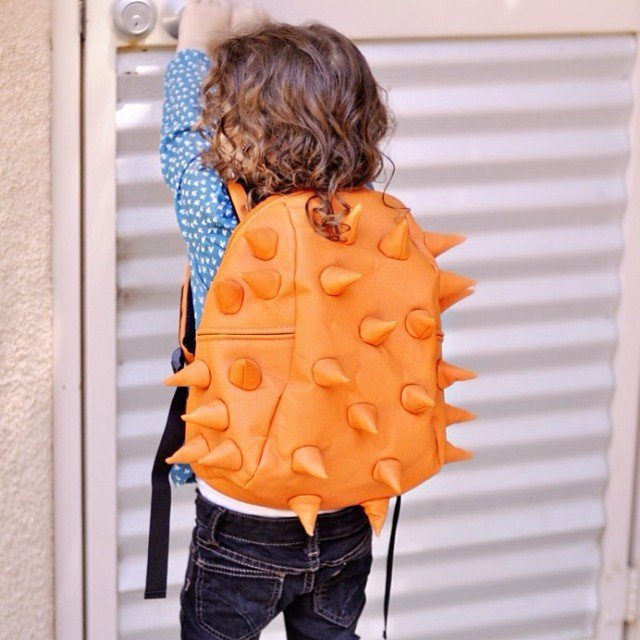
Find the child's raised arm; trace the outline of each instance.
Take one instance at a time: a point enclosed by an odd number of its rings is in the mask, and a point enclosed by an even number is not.
[[[233,5],[231,0],[188,0],[181,14],[177,53],[167,67],[164,80],[161,137],[159,148],[162,175],[176,199],[184,172],[206,147],[206,142],[198,132],[190,130],[200,115],[199,95],[202,80],[212,64],[206,51],[220,39],[254,26],[268,16],[262,9],[246,4]]]
[[[190,130],[197,120],[200,112],[199,95],[202,79],[212,64],[206,53],[194,48],[184,48],[168,64],[164,78],[162,119],[159,149],[161,169],[164,179],[176,198],[185,169],[206,147],[206,142],[198,132]]]
[[[199,94],[202,81],[211,64],[208,54],[209,48],[230,35],[252,27],[268,16],[263,10],[247,4],[232,4],[231,0],[188,0],[181,13],[176,56],[170,62],[165,73],[164,94],[160,148],[162,175],[176,198],[185,169],[206,147],[206,143],[197,131],[190,131],[200,114]]]
[[[266,12],[248,5],[233,6],[229,0],[188,0],[181,17],[177,53],[167,66],[164,79],[161,133],[159,148],[161,170],[165,181],[173,193],[178,223],[192,255],[196,252],[208,252],[201,262],[191,261],[195,276],[201,275],[204,281],[212,276],[211,254],[222,250],[225,238],[237,222],[226,189],[217,172],[202,165],[199,155],[207,148],[207,143],[197,130],[191,130],[202,112],[199,101],[202,82],[212,63],[206,51],[219,39],[253,26],[266,17]],[[203,270],[203,264],[207,265],[207,274],[197,273]]]

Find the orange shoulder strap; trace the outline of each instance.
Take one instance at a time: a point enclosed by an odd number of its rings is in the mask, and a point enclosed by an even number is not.
[[[241,223],[245,219],[248,213],[247,200],[247,195],[242,185],[238,181],[229,180],[227,183],[227,188],[234,208]]]
[[[194,336],[192,335],[194,327],[193,308],[192,300],[189,299],[191,294],[190,287],[190,268],[187,262],[185,274],[181,290],[181,296],[178,337],[180,346],[182,350],[187,364],[191,363],[194,359],[194,351],[195,345],[192,344]],[[247,195],[243,187],[239,182],[233,181],[227,181],[227,188],[234,208],[240,221],[244,220],[248,214],[247,201]]]
[[[195,344],[193,344],[195,327],[195,321],[193,315],[193,302],[190,298],[191,294],[190,285],[190,268],[187,262],[185,275],[181,290],[178,337],[180,346],[184,355],[185,361],[187,364],[191,363],[194,359]]]

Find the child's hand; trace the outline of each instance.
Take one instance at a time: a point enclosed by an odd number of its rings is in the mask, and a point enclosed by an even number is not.
[[[239,33],[247,33],[265,21],[269,19],[269,15],[263,8],[243,2],[237,2],[233,9],[231,28],[234,34]]]
[[[181,14],[177,50],[188,48],[194,48],[199,49],[207,53],[209,47],[217,41],[222,40],[233,33],[247,33],[264,21],[268,20],[269,16],[264,9],[244,2],[239,2],[234,6],[232,0],[187,0]]]
[[[209,46],[218,40],[222,40],[230,34],[233,10],[232,0],[187,0],[181,12],[177,50],[189,48],[196,48],[206,53]]]

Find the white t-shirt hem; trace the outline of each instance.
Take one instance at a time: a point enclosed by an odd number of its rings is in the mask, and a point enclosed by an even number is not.
[[[201,493],[204,498],[213,503],[231,510],[252,515],[271,517],[297,517],[294,511],[287,509],[280,509],[259,505],[249,503],[235,499],[216,490],[203,480],[196,476],[196,482]],[[329,510],[321,510],[317,513],[332,513],[340,509],[331,509]]]

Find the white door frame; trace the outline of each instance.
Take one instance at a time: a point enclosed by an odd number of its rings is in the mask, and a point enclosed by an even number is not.
[[[640,640],[640,471],[638,468],[640,465],[640,453],[636,447],[636,478],[633,523],[633,528],[631,536],[630,552],[629,583],[631,587],[628,594],[627,608],[627,618],[628,622],[625,640]]]
[[[615,382],[611,408],[613,431],[608,453],[608,463],[611,473],[605,495],[606,523],[602,547],[603,561],[599,585],[601,603],[596,638],[600,640],[620,638],[619,629],[622,629],[622,636],[630,639],[633,632],[626,624],[628,595],[630,580],[630,550],[633,521],[634,487],[638,471],[636,465],[636,450],[638,446],[638,427],[640,388],[640,324],[638,316],[640,304],[640,67],[638,57],[640,38],[635,26],[636,56],[632,77],[633,107],[629,130],[630,142],[630,158],[626,176],[628,200],[623,229],[625,248],[619,270],[620,286],[624,293],[617,311],[618,344],[613,365]]]
[[[57,640],[79,639],[82,557],[78,550],[81,504],[79,481],[81,469],[89,470],[84,479],[84,584],[86,640],[116,640],[117,632],[116,395],[116,296],[115,159],[116,47],[126,44],[114,35],[110,13],[111,0],[86,0],[86,40],[82,57],[84,118],[82,157],[78,142],[80,79],[73,74],[80,60],[77,5],[66,0],[52,0],[54,56],[54,107],[52,155],[54,187],[54,301],[56,356],[54,388],[56,511]],[[563,0],[447,0],[445,12],[441,0],[398,0],[361,16],[362,3],[328,0],[291,3],[287,0],[262,0],[262,4],[276,17],[296,22],[312,17],[333,25],[356,39],[618,33],[640,32],[640,4],[635,0]],[[618,342],[614,365],[617,382],[612,405],[613,434],[608,458],[613,472],[606,491],[606,528],[603,541],[603,568],[600,579],[601,601],[597,640],[622,640],[625,595],[629,555],[640,377],[640,323],[635,315],[640,304],[640,115],[636,107],[631,128],[632,152],[627,177],[629,200],[625,222],[626,252],[619,271],[625,294],[617,314]],[[142,45],[166,45],[174,42],[158,27]],[[640,103],[640,73],[636,64],[633,85],[636,105]],[[81,232],[83,300],[79,296]],[[80,225],[80,192],[82,196],[83,229]],[[83,361],[83,398],[79,389]],[[83,169],[82,187],[79,180],[81,160]],[[83,328],[82,346],[77,338]],[[81,407],[84,433],[80,431]]]
[[[627,622],[624,640],[640,640],[640,438],[638,434],[640,426],[637,404],[627,417],[629,432],[635,435],[626,442],[612,443],[609,462],[611,466],[619,464],[628,465],[630,476],[635,474],[634,486],[630,488],[632,502],[628,506],[626,502],[627,498],[626,485],[621,496],[616,496],[616,486],[609,486],[609,503],[619,500],[626,501],[618,507],[625,508],[629,520],[628,559],[621,567],[623,549],[610,557],[607,567],[616,572],[626,573],[626,609],[623,613]],[[640,63],[637,59],[634,70],[634,112],[631,124],[631,136],[632,154],[627,176],[627,185],[630,201],[636,206],[628,211],[637,215],[627,215],[625,235],[635,246],[634,250],[627,251],[626,264],[621,265],[623,277],[629,278],[626,284],[633,294],[620,309],[619,330],[623,336],[625,332],[640,334],[638,315],[640,308],[640,252],[637,247],[640,242],[640,213],[637,209],[640,197]],[[614,398],[614,410],[620,413],[619,419],[624,419],[625,404],[640,393],[640,381],[634,375],[625,385],[618,399]],[[627,367],[637,366],[639,354],[635,351],[626,357],[620,354],[616,362],[618,366],[616,377],[624,377]],[[640,35],[636,33],[636,50],[640,55]],[[606,572],[602,577],[603,590],[610,576]],[[610,510],[611,518],[617,512],[612,504]],[[615,523],[621,527],[627,525],[626,518],[624,523]],[[628,284],[635,283],[636,291]],[[622,451],[626,444],[628,450]]]
[[[117,523],[117,480],[116,331],[117,292],[116,273],[116,131],[115,115],[117,74],[116,65],[116,50],[110,0],[86,0],[86,31],[83,61],[84,138],[83,145],[83,224],[83,309],[84,331],[83,347],[85,370],[83,383],[84,401],[85,509],[85,607],[87,640],[117,640],[117,572],[118,564]]]
[[[52,89],[51,103],[52,260],[54,361],[53,370],[54,561],[55,637],[60,640],[79,639],[83,637],[84,614],[83,555],[83,482],[81,370],[81,137],[81,46],[77,4],[66,0],[51,0]]]

